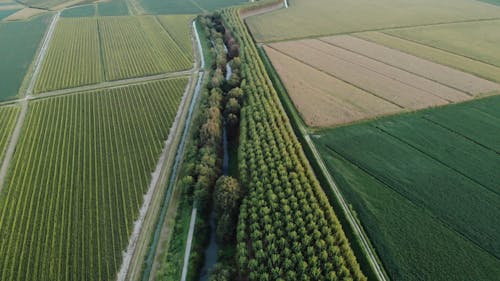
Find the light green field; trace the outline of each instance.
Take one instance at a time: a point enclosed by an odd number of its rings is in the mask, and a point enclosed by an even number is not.
[[[424,27],[419,27],[386,31],[389,34],[444,50],[476,60],[500,67],[500,19],[493,21],[484,21],[465,23],[452,24]]]
[[[178,45],[181,49],[185,51],[186,55],[189,55],[190,60],[193,60],[193,42],[190,36],[185,36],[191,33],[191,22],[195,16],[193,15],[162,15],[158,16],[158,20],[172,38]]]
[[[178,78],[58,97],[38,100],[30,103],[23,129],[10,164],[10,169],[0,196],[0,280],[8,281],[13,280],[115,280],[136,219],[151,181],[151,174],[155,168],[175,117],[188,80],[187,78]]]
[[[290,7],[250,18],[246,20],[256,41],[276,41],[288,39],[318,36],[398,27],[489,18],[500,18],[500,7],[476,1],[464,0],[444,0],[440,1],[430,0],[355,0],[290,0]]]
[[[0,164],[3,158],[3,155],[8,144],[11,134],[16,122],[17,116],[19,112],[19,107],[15,106],[5,106],[0,108]]]
[[[192,47],[187,49],[176,42],[185,42],[191,40],[189,25],[182,27],[176,25],[171,27],[176,36],[171,36],[165,29],[164,25],[160,24],[159,20],[153,16],[142,16],[138,17],[124,16],[122,17],[61,18],[57,26],[42,67],[41,74],[35,85],[35,93],[40,93],[55,90],[75,87],[108,81],[147,76],[163,73],[180,71],[192,68],[193,55]],[[181,17],[181,21],[185,21],[185,17]]]
[[[461,70],[495,82],[500,82],[500,68],[492,65],[488,64],[462,56],[438,49],[403,39],[379,32],[364,32],[364,33],[353,34],[360,38],[408,53],[416,56]]]

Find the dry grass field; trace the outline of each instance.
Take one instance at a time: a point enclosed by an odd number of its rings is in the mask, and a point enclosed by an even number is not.
[[[265,49],[294,103],[304,120],[309,126],[316,127],[334,126],[403,111],[421,109],[469,100],[482,94],[500,91],[500,85],[473,75],[364,40],[350,36],[341,35],[319,39],[307,39],[269,44]]]

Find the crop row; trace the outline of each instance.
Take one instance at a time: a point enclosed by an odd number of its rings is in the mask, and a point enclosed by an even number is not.
[[[142,17],[110,17],[88,18],[64,18],[60,20],[50,43],[47,55],[43,63],[39,79],[36,83],[35,92],[39,93],[54,90],[74,87],[108,81],[139,77],[188,69],[192,67],[192,54],[185,54],[189,51],[181,48],[162,27],[156,18],[151,16]],[[189,38],[189,29],[187,28],[181,36]]]
[[[182,79],[164,80],[143,84],[35,101],[30,105],[24,128],[11,164],[6,184],[0,196],[0,276],[0,280],[110,280],[115,278],[126,246],[145,193],[151,180],[151,176],[174,118],[187,81]]]
[[[102,67],[99,52],[99,36],[97,32],[97,21],[93,18],[77,18],[75,19],[61,19],[55,30],[52,40],[40,72],[40,76],[35,85],[35,93],[44,92],[52,90],[96,83],[100,82],[104,80]]]
[[[240,273],[248,276],[250,280],[366,280],[332,207],[317,180],[292,129],[250,36],[241,20],[237,8],[223,11],[226,26],[230,26],[241,47],[240,54],[242,63],[242,87],[247,98],[241,114],[241,143],[239,155],[241,182],[247,185],[248,194],[242,203],[237,234],[237,260]]]
[[[185,34],[190,34],[191,20],[192,22],[193,16],[191,15],[161,15],[157,17],[161,24],[167,31],[172,38],[178,45],[182,50],[186,50],[185,54],[187,55],[190,60],[193,60],[193,39]]]
[[[19,107],[15,106],[7,106],[3,107],[0,107],[0,164],[2,160],[4,152],[10,138],[11,133],[14,127],[17,116],[19,112]]]

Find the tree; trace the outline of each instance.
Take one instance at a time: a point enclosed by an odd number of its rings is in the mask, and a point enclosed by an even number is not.
[[[214,209],[217,220],[217,236],[220,241],[228,241],[232,240],[235,232],[237,215],[239,211],[240,202],[242,195],[242,191],[239,182],[234,178],[227,176],[222,176],[217,180],[213,197]]]

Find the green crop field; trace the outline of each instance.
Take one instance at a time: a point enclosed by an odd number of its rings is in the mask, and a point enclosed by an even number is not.
[[[127,5],[124,0],[109,0],[111,1],[106,1],[98,3],[97,6],[97,12],[99,16],[124,16],[129,15],[129,11]]]
[[[374,121],[322,131],[314,139],[331,173],[337,181],[342,191],[356,211],[390,275],[393,280],[500,280],[500,176],[497,171],[500,166],[500,135],[492,132],[500,132],[500,97],[496,96],[475,101],[386,118]]]
[[[42,66],[41,74],[35,85],[35,93],[98,83],[105,81],[125,79],[190,69],[193,61],[192,48],[186,49],[179,46],[165,30],[156,18],[152,16],[144,16],[142,17],[110,17],[88,18],[62,18],[57,26],[46,57]],[[174,25],[173,30],[177,31],[176,36],[177,40],[190,40],[189,26],[182,28]]]
[[[357,33],[355,36],[395,49],[432,61],[458,69],[495,82],[500,82],[500,67],[485,63],[459,55],[454,54],[449,52],[410,41],[393,36],[380,32],[367,32],[363,33]]]
[[[479,19],[490,18],[498,18],[500,14],[500,8],[485,3],[467,0],[444,0],[440,1],[428,0],[380,0],[376,1],[364,0],[353,1],[349,0],[291,0],[289,9],[283,9],[246,19],[256,41],[276,41],[295,38],[314,37],[325,35],[391,28],[396,27]]]
[[[470,58],[485,63],[500,67],[500,20],[484,21],[452,24],[424,27],[419,27],[386,31],[388,34],[410,40]]]
[[[11,10],[0,10],[0,20],[1,20],[18,11],[20,9],[15,9]]]
[[[34,18],[29,21],[24,21],[4,23],[0,23],[0,56],[3,60],[0,64],[0,77],[2,77],[0,91],[0,100],[4,100],[16,97],[23,82],[25,76],[35,56],[37,50],[50,20],[50,16],[47,15]]]
[[[62,18],[63,17],[90,17],[95,16],[96,12],[96,5],[83,5],[85,6],[80,6],[72,8],[66,9],[61,13]]]
[[[19,2],[26,5],[27,6],[35,8],[49,9],[50,8],[69,1],[70,0],[20,0]]]
[[[4,106],[0,108],[0,163],[2,163],[4,153],[7,146],[9,142],[10,136],[14,128],[19,111],[19,107],[15,106]]]
[[[99,31],[102,39],[102,50],[107,80],[114,80],[155,74],[190,69],[193,65],[185,51],[181,49],[162,27],[156,18],[149,16],[144,17],[104,17],[99,19]]]
[[[161,80],[149,83],[39,100],[31,102],[20,139],[13,157],[8,176],[0,195],[0,280],[114,280],[140,207],[143,202],[143,195],[149,187],[151,176],[168,135],[187,82],[187,77],[170,80]]]
[[[245,3],[249,1],[241,0],[194,0],[190,1],[180,0],[138,0],[143,7],[146,12],[152,14],[198,14],[219,9],[225,7],[232,6]]]
[[[188,52],[185,52],[188,56],[190,60],[194,60],[193,55],[193,41],[189,35],[191,34],[191,22],[194,18],[194,15],[163,15],[157,17],[163,27],[165,28],[168,33],[181,49]]]
[[[35,85],[35,92],[38,93],[57,89],[73,87],[101,82],[104,78],[100,55],[98,27],[96,18],[79,18],[71,19],[61,18],[54,32],[49,49],[42,65],[40,75]]]

